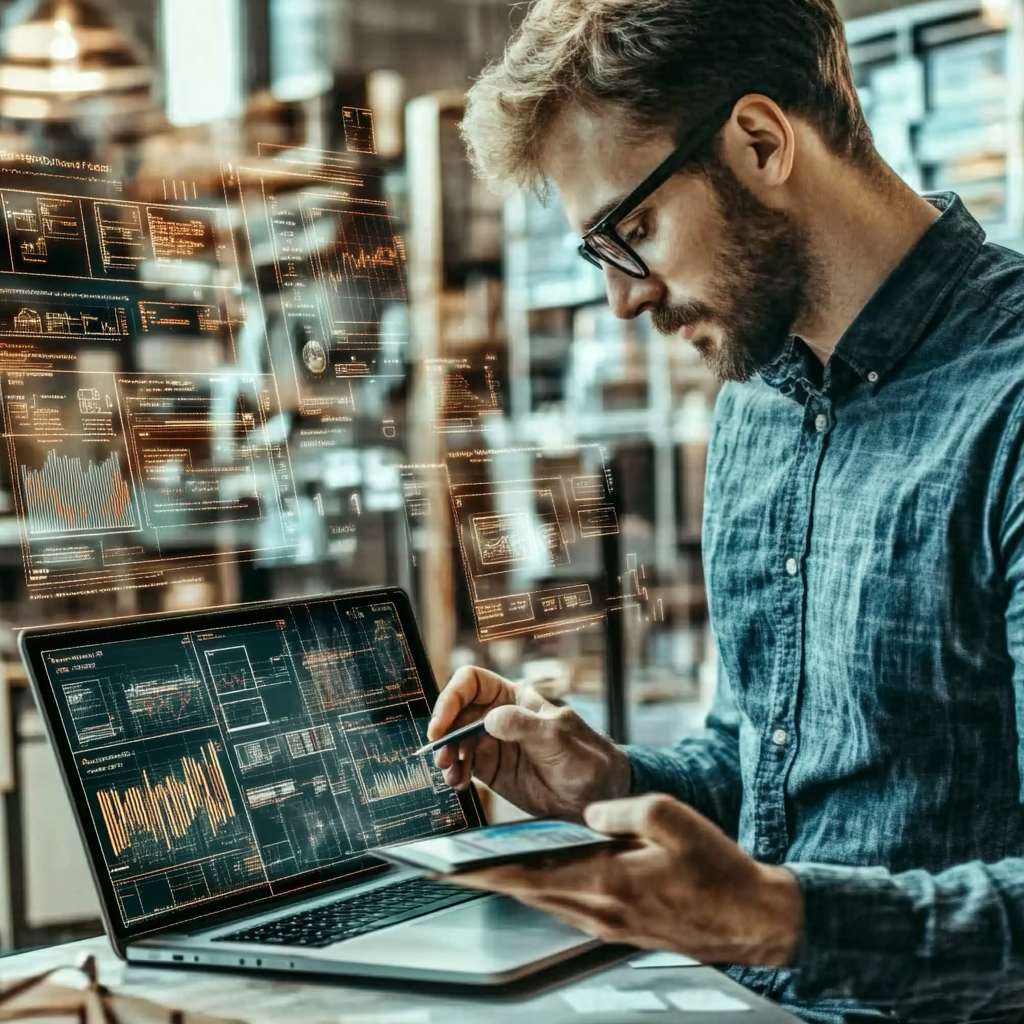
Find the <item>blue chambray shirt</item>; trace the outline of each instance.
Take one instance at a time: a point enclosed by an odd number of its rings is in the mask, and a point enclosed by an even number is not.
[[[686,739],[670,752],[629,748],[635,792],[663,791],[687,801],[726,829],[758,860],[790,867],[801,885],[807,913],[804,936],[792,970],[732,969],[733,976],[812,1021],[1024,1021],[1024,461],[1024,256],[985,242],[983,231],[953,193],[930,197],[943,213],[860,313],[824,369],[799,338],[752,382],[724,386],[716,408],[707,476],[704,555],[711,619],[719,654],[719,688],[703,737]]]

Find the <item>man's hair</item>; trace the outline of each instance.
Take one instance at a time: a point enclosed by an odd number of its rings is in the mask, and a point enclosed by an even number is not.
[[[631,136],[641,139],[667,129],[674,134],[693,127],[717,109],[749,93],[767,94],[789,114],[799,115],[815,127],[831,151],[857,164],[871,165],[876,151],[853,82],[842,21],[832,0],[535,0],[501,58],[487,67],[469,91],[462,131],[474,166],[483,177],[524,187],[543,187],[545,176],[540,162],[547,131],[559,111],[574,103],[590,110],[603,105],[616,109]]]

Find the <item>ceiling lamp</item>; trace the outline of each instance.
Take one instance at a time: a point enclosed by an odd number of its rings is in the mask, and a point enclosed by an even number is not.
[[[41,0],[29,17],[5,31],[0,45],[0,116],[30,120],[73,120],[85,117],[121,116],[151,108],[154,74],[125,35],[112,24],[108,16],[88,0]]]

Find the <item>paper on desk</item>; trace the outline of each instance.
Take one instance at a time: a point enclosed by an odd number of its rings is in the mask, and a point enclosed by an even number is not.
[[[694,988],[667,993],[666,997],[674,1006],[683,1011],[696,1012],[735,1012],[750,1011],[752,1007],[731,995],[712,988]]]
[[[669,952],[657,951],[644,954],[629,961],[629,966],[635,969],[645,969],[702,966],[701,962],[685,955]]]
[[[578,1013],[603,1013],[619,1011],[663,1011],[668,1008],[655,993],[642,990],[618,989],[611,986],[599,986],[588,988],[572,990],[561,993],[563,999]]]

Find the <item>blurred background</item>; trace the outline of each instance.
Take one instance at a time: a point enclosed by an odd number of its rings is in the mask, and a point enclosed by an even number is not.
[[[607,312],[601,273],[580,260],[560,210],[529,197],[498,198],[472,180],[457,133],[467,82],[504,45],[520,13],[502,0],[9,0],[0,4],[0,390],[5,451],[0,458],[0,950],[97,932],[97,905],[69,810],[16,653],[16,629],[30,624],[215,605],[389,583],[412,592],[438,680],[470,662],[534,683],[618,739],[664,746],[699,726],[716,682],[700,561],[703,472],[715,387],[692,351]],[[956,189],[996,242],[1024,246],[1024,0],[931,0],[907,4],[846,0],[843,7],[861,94],[882,155],[916,189]]]

